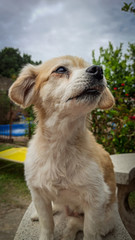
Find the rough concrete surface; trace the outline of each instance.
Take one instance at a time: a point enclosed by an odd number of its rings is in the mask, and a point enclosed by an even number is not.
[[[30,205],[25,214],[22,220],[17,232],[14,240],[35,240],[39,239],[39,222],[32,222],[30,219],[30,217],[33,211],[33,204],[30,204]],[[131,240],[131,238],[124,227],[122,223],[118,213],[117,207],[116,205],[115,220],[115,228],[113,232],[109,234],[105,237],[102,238],[105,240]],[[60,240],[62,235],[62,233],[66,223],[61,214],[54,216],[55,224],[55,235],[54,240]],[[81,232],[77,235],[76,240],[82,240],[83,238],[83,233]]]
[[[2,211],[0,213],[0,240],[13,240],[16,233],[18,227],[24,214],[26,210],[25,208],[15,207],[13,208],[12,209],[10,205],[9,207],[4,207]]]

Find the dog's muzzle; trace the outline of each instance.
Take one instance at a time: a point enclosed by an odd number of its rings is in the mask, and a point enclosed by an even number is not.
[[[70,97],[67,101],[74,99],[80,100],[83,99],[87,100],[91,100],[91,96],[92,98],[92,100],[100,95],[103,91],[105,87],[104,79],[103,75],[103,71],[102,67],[97,65],[93,65],[93,66],[87,68],[86,71],[86,84],[82,90],[76,96]]]

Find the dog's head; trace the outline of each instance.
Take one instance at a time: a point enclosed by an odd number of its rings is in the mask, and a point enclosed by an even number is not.
[[[84,60],[77,57],[67,56],[51,59],[45,63],[38,66],[28,65],[24,67],[17,80],[13,84],[9,90],[9,96],[11,100],[25,108],[33,104],[39,109],[43,109],[50,114],[56,112],[62,113],[66,115],[71,113],[72,115],[76,116],[85,114],[97,107],[103,109],[107,109],[112,107],[114,103],[114,99],[112,95],[106,85],[106,80],[103,75],[103,71],[101,67],[95,65],[91,66],[86,62]]]

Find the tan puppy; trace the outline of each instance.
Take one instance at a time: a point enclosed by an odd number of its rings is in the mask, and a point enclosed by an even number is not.
[[[114,224],[113,215],[115,199],[115,180],[112,162],[107,152],[103,149],[101,145],[97,144],[92,134],[87,129],[85,125],[87,113],[96,108],[106,109],[112,107],[114,103],[114,99],[106,85],[106,81],[103,75],[102,67],[96,66],[91,66],[82,59],[70,56],[55,58],[39,66],[28,65],[23,69],[18,78],[9,90],[9,97],[16,103],[25,108],[33,104],[37,114],[37,129],[29,145],[28,152],[25,164],[25,175],[28,186],[31,192],[32,198],[38,213],[41,227],[40,240],[52,240],[53,236],[54,226],[51,201],[62,207],[65,207],[67,215],[68,221],[67,227],[63,234],[63,240],[74,240],[77,232],[83,228],[84,236],[83,240],[101,240],[101,235],[105,235],[114,228]]]

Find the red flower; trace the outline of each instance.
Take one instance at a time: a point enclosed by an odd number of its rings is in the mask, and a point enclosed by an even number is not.
[[[130,116],[131,121],[132,120],[135,120],[135,116]]]
[[[121,83],[121,86],[125,86],[125,84],[123,83]]]
[[[117,90],[117,87],[114,87],[114,90]]]
[[[129,94],[127,93],[124,95],[129,96]]]

